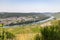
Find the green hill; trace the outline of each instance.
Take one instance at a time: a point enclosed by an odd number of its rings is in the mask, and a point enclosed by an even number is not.
[[[4,14],[0,13],[0,18],[4,18],[11,17],[15,17],[26,16],[36,16],[45,17],[47,16],[41,13],[11,13],[5,12],[3,13]]]
[[[60,18],[60,12],[56,13],[55,13],[52,15],[56,18]]]

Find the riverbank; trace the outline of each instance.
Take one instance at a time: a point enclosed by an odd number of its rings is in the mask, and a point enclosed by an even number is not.
[[[47,25],[43,23],[45,23],[49,21],[54,20],[54,17],[52,15],[51,17],[44,20],[42,20],[35,22],[30,23],[26,24],[17,25],[11,26],[7,25],[9,26],[4,26],[4,28],[8,28],[13,27],[11,28],[18,27],[28,25],[33,25],[38,24],[42,24]],[[49,24],[50,24],[50,23],[49,22]]]

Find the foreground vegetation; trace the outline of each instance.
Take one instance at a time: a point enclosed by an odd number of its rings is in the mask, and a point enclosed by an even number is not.
[[[43,27],[40,26],[40,24],[36,24],[36,25],[25,25],[25,26],[16,27],[16,28],[5,28],[3,29],[3,28],[0,28],[0,40],[2,40],[2,38],[4,38],[5,40],[8,40],[8,39],[13,40],[14,39],[14,40],[60,40],[60,20],[56,20],[51,22],[51,25],[49,26],[46,25],[46,26]],[[2,34],[2,33],[4,33]],[[5,34],[3,35],[3,34]],[[3,36],[5,36],[3,37]]]
[[[36,39],[34,40],[60,40],[60,20],[56,21],[58,20],[56,20],[51,23],[52,25],[51,26],[47,26],[43,28],[40,29],[40,33],[36,36]],[[38,35],[40,34],[41,32],[41,35]]]

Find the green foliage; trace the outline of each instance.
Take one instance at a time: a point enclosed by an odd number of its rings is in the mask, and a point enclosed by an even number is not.
[[[8,39],[12,39],[16,36],[11,33],[7,32],[4,34],[6,34],[6,38]]]
[[[27,16],[25,17],[32,16],[39,16],[45,18],[46,16],[44,14],[40,13],[11,13],[6,12],[2,13],[4,14],[0,13],[0,18],[4,18],[13,17],[18,17]]]
[[[58,26],[54,27],[55,26],[52,26],[48,27],[44,27],[41,31],[41,33],[43,37],[41,37],[45,40],[60,40],[60,28]]]
[[[37,25],[27,25],[27,26],[20,26],[20,27],[16,27],[16,28],[9,28],[7,29],[7,28],[5,29],[6,31],[4,31],[2,35],[0,35],[0,40],[2,40],[4,38],[5,40],[7,40],[7,39],[14,39],[16,34],[19,34],[22,33],[22,34],[25,34],[25,33],[39,33],[39,34],[36,34],[36,36],[34,37],[35,40],[60,40],[60,20],[56,20],[56,21],[54,21],[51,23],[52,25],[51,26],[46,26],[46,27],[40,27],[40,24],[39,25],[37,24]],[[13,34],[13,33],[15,33]],[[0,31],[1,31],[1,30]],[[3,35],[4,34],[4,35]],[[15,35],[14,34],[15,34]],[[40,35],[41,34],[41,35]]]
[[[60,17],[60,12],[56,13],[54,13],[53,16],[57,19],[59,19]]]
[[[11,34],[13,33],[3,31],[2,34],[1,36],[0,34],[0,40],[10,40],[8,39],[12,40],[15,39],[15,35]]]
[[[35,35],[37,36],[33,39],[36,40],[40,40],[40,35],[38,34]]]
[[[52,25],[51,26],[41,27],[40,31],[41,35],[39,36],[39,35],[37,35],[35,36],[35,40],[60,40],[60,20],[56,20],[52,22]],[[42,35],[42,36],[41,36]]]
[[[60,26],[60,20],[55,20],[50,23],[55,26]]]

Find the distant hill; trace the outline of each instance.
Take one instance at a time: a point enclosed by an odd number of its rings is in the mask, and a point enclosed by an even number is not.
[[[44,13],[45,15],[50,16],[54,16],[56,18],[60,18],[60,12],[55,12],[57,13]]]
[[[54,13],[50,12],[44,12],[46,13],[42,13],[48,16],[53,16]]]
[[[38,16],[43,17],[47,17],[47,15],[40,13],[11,13],[5,12],[3,13],[4,14],[0,13],[0,18],[3,18],[14,17],[26,16]]]
[[[52,14],[55,18],[59,18],[60,20],[60,12]]]
[[[53,13],[49,12],[41,13],[33,13],[35,12],[31,13],[19,13],[15,12],[17,13],[7,12],[0,12],[0,18],[3,18],[14,17],[26,16],[39,16],[43,18],[51,16],[54,16],[56,18],[60,18],[60,12]]]

